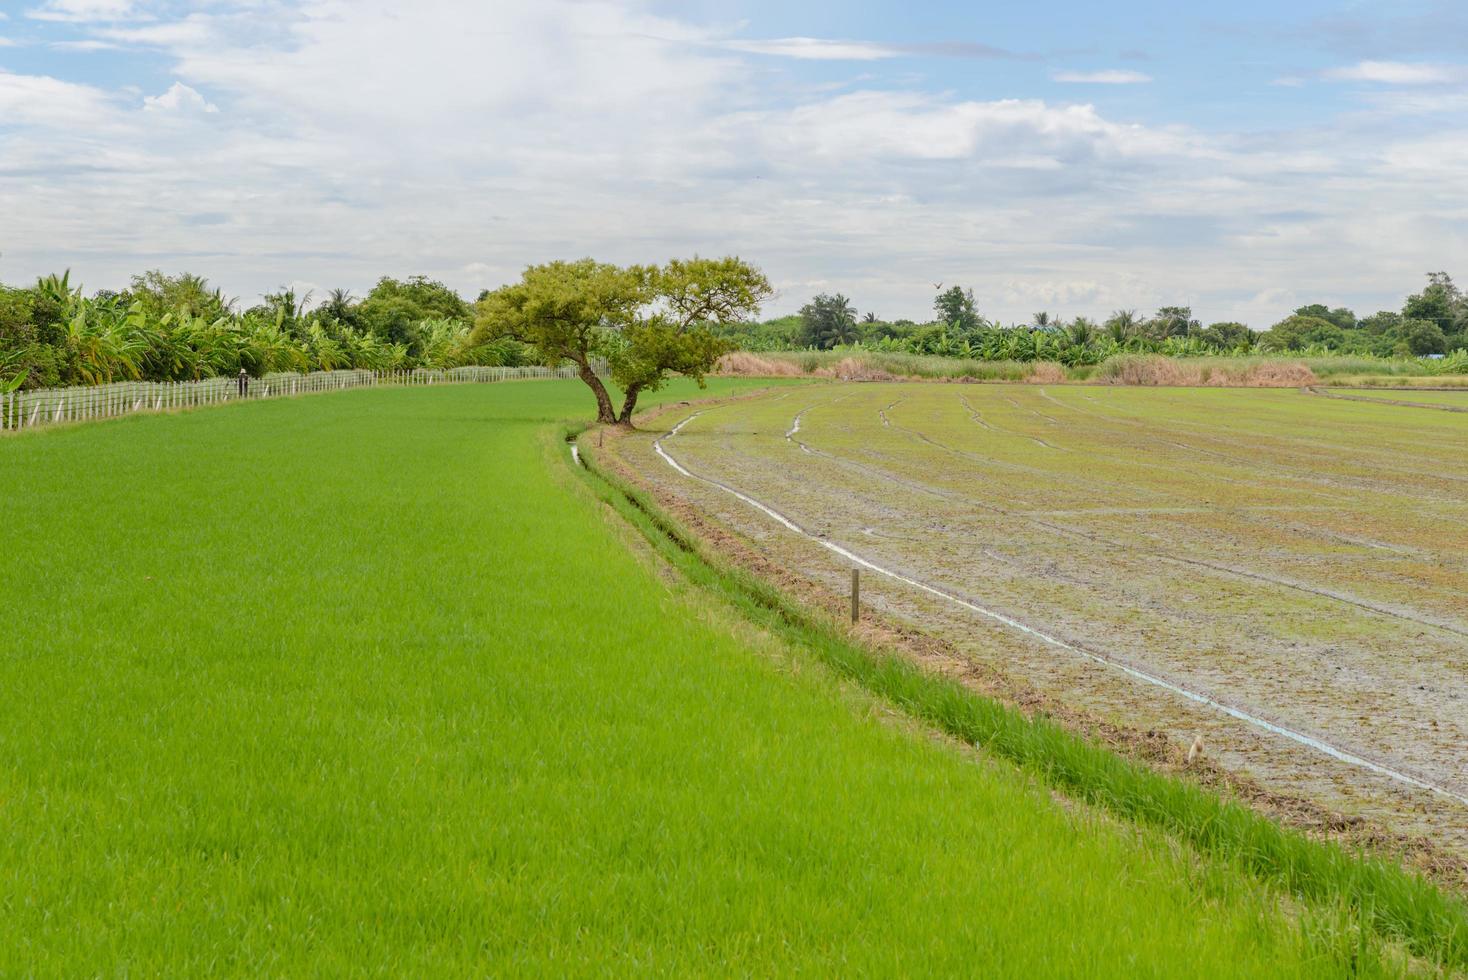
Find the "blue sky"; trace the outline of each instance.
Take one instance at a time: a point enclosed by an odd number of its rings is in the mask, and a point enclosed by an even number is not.
[[[197,271],[246,301],[277,286],[365,291],[379,274],[429,273],[470,294],[514,278],[526,263],[588,254],[619,262],[734,251],[764,266],[780,291],[768,312],[793,311],[815,292],[839,290],[881,316],[927,316],[935,282],[971,285],[988,315],[1015,321],[1041,309],[1065,316],[1191,303],[1205,320],[1238,319],[1262,328],[1306,301],[1350,305],[1362,312],[1397,306],[1429,270],[1459,271],[1468,242],[1468,7],[1438,2],[1049,3],[621,2],[614,0],[196,0],[0,0],[0,278],[11,283],[65,267],[90,288],[115,288],[144,267]]]

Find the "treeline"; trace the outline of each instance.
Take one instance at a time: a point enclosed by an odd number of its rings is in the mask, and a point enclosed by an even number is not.
[[[129,380],[176,381],[223,375],[358,368],[382,370],[534,364],[532,350],[516,340],[473,333],[474,307],[442,283],[424,277],[382,278],[364,298],[335,289],[318,305],[286,288],[243,310],[200,276],[151,271],[133,278],[127,290],[87,295],[65,275],[47,277],[28,287],[0,287],[0,391]],[[1073,367],[1093,365],[1124,353],[1161,353],[1176,357],[1291,352],[1317,356],[1340,354],[1404,357],[1447,356],[1442,368],[1468,372],[1468,298],[1446,273],[1432,273],[1424,290],[1408,297],[1401,309],[1360,317],[1349,309],[1308,304],[1262,333],[1234,321],[1203,325],[1187,306],[1164,307],[1147,316],[1123,309],[1102,320],[1078,317],[1068,321],[1037,312],[1030,323],[1003,325],[983,316],[973,291],[956,286],[938,290],[930,321],[884,320],[871,313],[863,315],[841,294],[816,295],[798,314],[761,322],[734,322],[714,326],[716,335],[747,351],[826,350],[856,346],[871,351],[999,361],[1052,361]]]
[[[274,372],[359,368],[382,370],[475,365],[510,366],[533,363],[526,347],[505,337],[477,342],[471,338],[473,307],[442,283],[418,276],[402,280],[384,277],[360,300],[344,290],[333,290],[319,306],[287,289],[263,297],[262,302],[245,309],[197,275],[169,276],[153,271],[134,277],[128,290],[87,295],[66,276],[49,276],[28,287],[0,287],[0,390],[108,383],[123,380],[175,381],[236,374],[242,369],[255,377]]]
[[[1102,320],[1080,317],[1067,321],[1037,312],[1030,323],[1003,325],[983,317],[973,291],[956,286],[937,292],[933,319],[921,323],[904,319],[887,321],[871,313],[861,316],[848,298],[839,294],[817,295],[796,314],[763,322],[726,328],[725,336],[749,352],[860,347],[873,351],[1008,361],[1054,361],[1071,366],[1093,365],[1121,353],[1159,353],[1175,356],[1238,355],[1291,352],[1315,355],[1346,354],[1388,357],[1430,357],[1468,349],[1468,299],[1446,273],[1431,273],[1423,292],[1409,296],[1400,312],[1382,311],[1360,319],[1351,309],[1306,305],[1262,333],[1236,321],[1203,325],[1186,306],[1163,307],[1150,316],[1123,309]],[[1468,369],[1468,353],[1453,357]]]

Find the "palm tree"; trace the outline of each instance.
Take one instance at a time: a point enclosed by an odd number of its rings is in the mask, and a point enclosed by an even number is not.
[[[1118,344],[1124,343],[1136,334],[1138,322],[1138,315],[1135,310],[1116,310],[1106,322],[1105,327],[1106,333],[1109,338]]]
[[[349,290],[341,288],[335,288],[330,291],[322,310],[327,316],[339,322],[348,322],[354,300]]]
[[[820,294],[801,309],[803,341],[809,346],[826,349],[853,342],[857,339],[856,320],[857,312],[847,297],[839,293],[832,295]]]
[[[1041,311],[1033,314],[1032,321],[1034,326],[1043,329],[1048,328],[1051,324],[1051,318],[1048,312]]]
[[[1088,319],[1084,317],[1077,317],[1065,331],[1071,344],[1077,347],[1086,347],[1093,341],[1096,335],[1095,325]]]

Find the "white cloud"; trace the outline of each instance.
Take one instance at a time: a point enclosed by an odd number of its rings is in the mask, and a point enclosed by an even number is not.
[[[11,47],[16,46],[16,42],[12,39],[8,38],[4,36],[0,36],[0,48]]]
[[[48,45],[51,49],[66,52],[89,53],[110,50],[117,50],[120,46],[114,43],[91,39],[84,40],[53,42]]]
[[[893,47],[864,41],[852,41],[799,37],[762,40],[736,40],[723,42],[722,47],[739,52],[814,60],[876,60],[900,56],[903,52]]]
[[[40,7],[28,11],[28,16],[35,19],[75,22],[113,21],[126,18],[135,12],[136,6],[134,0],[49,0]]]
[[[87,40],[160,51],[172,86],[157,95],[0,72],[0,214],[5,214],[7,280],[71,266],[90,288],[120,285],[140,267],[193,268],[246,298],[293,280],[365,291],[380,274],[431,273],[470,294],[513,277],[527,262],[590,254],[619,262],[734,251],[761,262],[784,291],[772,312],[798,308],[817,282],[887,316],[923,316],[935,280],[975,286],[987,314],[1019,320],[1040,307],[1065,315],[1192,301],[1203,318],[1273,322],[1279,285],[1344,301],[1378,283],[1397,296],[1446,255],[1463,254],[1468,198],[1461,124],[1430,145],[1405,143],[1379,113],[1253,136],[1129,122],[1093,105],[953,96],[905,75],[902,90],[884,87],[879,71],[842,94],[799,87],[728,45],[728,32],[653,13],[652,0],[498,0],[494,5],[431,0],[213,0],[191,15],[99,23],[84,32]],[[834,45],[869,44],[817,40],[791,58]],[[1007,56],[969,45],[952,56]],[[1380,94],[1444,95],[1408,88]]]
[[[10,125],[22,125],[80,127],[105,126],[117,103],[115,98],[102,90],[45,76],[22,75],[0,70],[0,118]]]
[[[1085,71],[1059,71],[1052,74],[1052,81],[1065,83],[1123,85],[1148,83],[1154,80],[1150,76],[1138,71],[1122,69],[1113,70]]]
[[[1389,118],[1399,118],[1405,116],[1441,115],[1461,115],[1468,111],[1468,91],[1437,88],[1407,88],[1375,91],[1366,94],[1364,101],[1378,112],[1384,114]]]
[[[171,48],[202,44],[210,41],[213,19],[206,15],[194,14],[182,20],[140,26],[100,28],[96,31],[97,37],[119,44],[130,44]]]
[[[1452,83],[1468,79],[1468,69],[1463,66],[1423,63],[1413,63],[1367,60],[1351,66],[1327,70],[1323,75],[1326,79],[1345,81],[1360,81],[1396,85],[1427,85]]]
[[[181,113],[218,113],[218,107],[210,103],[196,90],[181,83],[176,82],[160,96],[144,98],[144,110],[150,112]]]
[[[1120,158],[1142,153],[1189,154],[1189,141],[1177,134],[1108,122],[1090,105],[1053,106],[1039,100],[953,101],[926,95],[885,91],[861,91],[803,105],[787,112],[762,114],[751,129],[776,154],[795,152],[841,162],[883,158],[930,160],[973,160],[981,165],[1054,170],[1066,160]]]

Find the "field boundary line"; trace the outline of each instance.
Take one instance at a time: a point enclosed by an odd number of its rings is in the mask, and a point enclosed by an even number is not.
[[[1468,806],[1468,797],[1443,786],[1369,759],[1299,731],[1280,725],[1102,653],[1081,647],[1032,627],[1014,618],[937,587],[884,567],[834,542],[808,531],[769,505],[729,485],[691,471],[671,455],[664,446],[664,442],[673,438],[688,424],[705,413],[699,410],[686,418],[652,443],[655,453],[677,472],[688,478],[720,489],[769,517],[789,530],[868,570],[935,596],[1050,645],[1120,671],[1132,678],[1218,711],[1261,730],[1283,737],[1347,764]]]
[[[1435,404],[1366,396],[1341,394],[1337,392],[1328,391],[1316,386],[1308,386],[1300,390],[1308,394],[1326,398],[1373,404],[1419,408],[1459,413],[1468,413],[1468,406],[1460,406],[1441,404]],[[1430,390],[1454,391],[1462,389],[1425,389]]]

